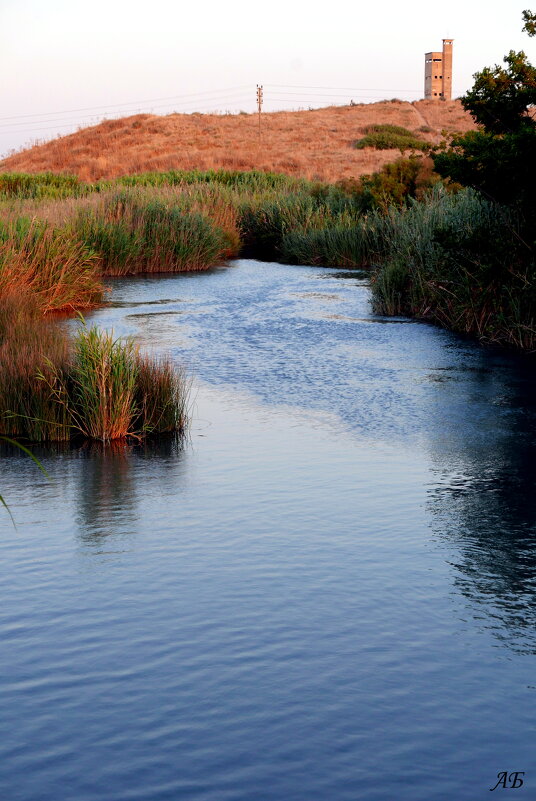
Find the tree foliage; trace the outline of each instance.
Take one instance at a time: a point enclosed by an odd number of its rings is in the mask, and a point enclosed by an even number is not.
[[[500,135],[513,133],[526,126],[534,127],[535,123],[527,113],[530,106],[536,104],[536,69],[528,61],[526,54],[522,51],[518,52],[510,51],[504,59],[507,69],[497,65],[493,68],[485,68],[474,76],[475,84],[462,99],[462,105],[488,133]]]
[[[462,104],[479,125],[479,129],[453,138],[449,149],[437,152],[433,155],[435,170],[441,175],[478,190],[491,199],[517,208],[528,221],[536,222],[536,205],[534,201],[536,182],[536,123],[533,110],[536,105],[536,68],[531,65],[524,52],[511,51],[504,59],[506,67],[485,68],[474,76],[474,86],[462,99]],[[536,15],[526,10],[523,15],[526,32],[531,36],[536,33]]]
[[[534,14],[528,10],[523,11],[523,17],[525,24],[523,30],[530,36],[536,36],[536,14]]]

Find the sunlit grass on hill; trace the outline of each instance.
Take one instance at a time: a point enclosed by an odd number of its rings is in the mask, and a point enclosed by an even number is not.
[[[399,156],[398,146],[391,150],[355,149],[352,144],[364,135],[366,128],[372,125],[392,125],[404,127],[429,143],[438,143],[444,130],[453,133],[474,129],[474,122],[457,101],[439,103],[424,100],[413,103],[401,101],[339,106],[310,110],[262,112],[260,141],[257,116],[252,114],[171,114],[164,116],[145,114],[105,121],[99,124],[13,154],[0,163],[0,171],[35,173],[69,173],[89,182],[149,172],[164,173],[174,170],[229,171],[278,173],[299,178],[331,182],[372,173]]]

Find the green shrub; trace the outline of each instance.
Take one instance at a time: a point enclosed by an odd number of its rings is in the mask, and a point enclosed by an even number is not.
[[[482,340],[529,349],[536,347],[536,266],[533,254],[520,235],[521,222],[514,213],[483,198],[471,189],[450,196],[439,186],[427,199],[398,210],[392,208],[385,218],[383,235],[378,239],[377,262],[382,265],[373,279],[373,299],[377,312],[389,314],[405,314],[430,320],[453,330],[478,336]]]
[[[365,130],[365,136],[355,143],[355,147],[359,149],[370,147],[380,150],[391,149],[399,149],[400,151],[411,150],[428,150],[429,144],[407,129],[399,126],[385,124],[369,125]]]
[[[434,186],[439,182],[440,178],[433,170],[433,163],[430,158],[416,155],[412,155],[408,158],[400,158],[393,162],[383,165],[380,170],[370,175],[364,175],[357,179],[344,179],[338,183],[338,187],[352,197],[355,206],[363,212],[367,212],[378,208],[386,212],[392,206],[402,206],[411,198],[421,199]],[[447,191],[457,191],[460,185],[448,184]]]

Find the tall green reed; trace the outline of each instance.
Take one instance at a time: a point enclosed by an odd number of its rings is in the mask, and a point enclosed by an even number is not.
[[[111,275],[123,275],[144,272],[163,272],[205,269],[221,261],[232,253],[237,245],[233,243],[231,237],[206,214],[188,207],[188,203],[181,203],[180,195],[172,200],[124,190],[104,197],[99,205],[81,209],[73,224],[74,231],[84,242],[102,258],[104,273]]]

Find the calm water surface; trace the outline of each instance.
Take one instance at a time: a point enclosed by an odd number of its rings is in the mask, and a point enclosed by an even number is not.
[[[37,451],[54,481],[47,481],[27,457],[4,450],[0,462],[1,491],[15,512],[16,532],[4,512],[0,518],[1,643],[0,794],[1,801],[372,801],[470,801],[487,798],[499,771],[526,771],[519,798],[536,798],[536,740],[535,381],[532,363],[494,352],[427,325],[372,316],[366,280],[357,273],[240,261],[209,273],[114,282],[110,303],[92,318],[186,364],[195,377],[191,439],[182,450],[176,443]]]

